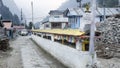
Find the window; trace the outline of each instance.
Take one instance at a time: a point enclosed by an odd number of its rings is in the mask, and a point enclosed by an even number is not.
[[[46,23],[46,27],[49,27],[48,23],[47,25]]]
[[[52,28],[61,28],[61,23],[52,23]]]

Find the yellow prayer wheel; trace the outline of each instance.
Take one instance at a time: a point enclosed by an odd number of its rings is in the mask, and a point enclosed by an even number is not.
[[[82,43],[82,51],[86,51],[85,47],[87,47],[84,45],[89,44],[89,41],[88,40],[84,40]]]

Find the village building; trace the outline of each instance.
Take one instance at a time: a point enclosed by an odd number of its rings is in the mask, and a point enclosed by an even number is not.
[[[17,34],[18,33],[22,30],[25,29],[25,26],[21,25],[17,26],[18,25],[13,25],[13,29],[16,30]]]
[[[41,25],[40,30],[33,30],[33,32],[34,34],[39,36],[43,38],[50,39],[50,40],[59,42],[65,45],[71,46],[79,50],[86,51],[90,50],[89,49],[89,39],[90,31],[86,32],[85,30],[90,30],[90,26],[91,22],[90,20],[92,16],[91,15],[91,9],[87,10],[86,8],[73,8],[69,9],[64,10],[66,11],[54,10],[53,12],[53,10],[49,12],[49,16],[48,16],[44,19],[43,20],[42,22],[41,20]],[[95,12],[96,12],[95,22],[98,23],[99,23],[104,20],[104,14],[106,18],[107,18],[114,15],[119,14],[119,12],[117,8],[105,8],[105,13],[103,8],[96,8]],[[99,36],[100,34],[100,33],[96,31],[96,36]]]
[[[4,28],[9,29],[7,30],[12,29],[12,21],[8,20],[2,20],[2,22],[4,26]]]
[[[2,20],[2,22],[4,26],[3,28],[5,29],[6,34],[9,38],[10,39],[14,38],[13,37],[13,32],[12,23],[13,25],[12,21],[8,20]]]
[[[91,15],[86,13],[88,12],[85,11],[87,11],[86,8],[69,8],[65,10],[64,13],[65,17],[68,17],[68,20],[69,28],[75,29],[79,29],[83,31],[85,31],[83,30],[89,27],[86,25],[90,24],[90,23],[83,21],[87,19],[86,18],[88,19],[93,16],[89,16]],[[115,15],[120,13],[118,10],[120,9],[116,8],[105,8],[105,10],[104,12],[104,8],[96,8],[95,13],[96,11],[95,15],[96,13],[96,18],[95,19],[96,23],[100,22],[104,20],[104,14],[106,18],[111,17],[109,16]],[[91,8],[89,11],[91,12]],[[87,18],[86,16],[87,15]],[[85,27],[86,26],[88,27]]]
[[[48,16],[44,19],[43,19],[41,23],[42,23],[40,27],[40,29],[64,29],[68,23],[68,19],[69,18],[65,17],[64,18],[63,11],[56,10],[52,10],[49,12],[49,16]]]

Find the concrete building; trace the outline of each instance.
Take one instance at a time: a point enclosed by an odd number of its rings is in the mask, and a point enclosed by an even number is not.
[[[84,30],[89,30],[90,28],[91,21],[90,20],[92,16],[91,17],[91,13],[90,9],[89,12],[86,12],[86,8],[81,8],[83,9],[77,8],[70,8],[72,9],[67,9],[64,11],[54,10],[49,12],[49,16],[46,17],[41,23],[41,29],[44,29],[42,30],[36,30],[32,32],[36,34],[34,35],[39,35],[40,37],[49,39],[53,41],[57,41],[56,40],[62,43],[68,43],[64,45],[68,45],[68,46],[72,44],[75,48],[81,51],[81,50],[85,51],[86,49],[86,52],[89,48],[89,36],[86,37],[84,33],[86,31]],[[96,17],[95,19],[96,23],[99,22],[103,21],[104,15],[104,9],[102,8],[96,8],[95,13],[96,11],[95,15],[96,13]],[[117,8],[105,8],[105,14],[106,18],[107,18],[114,15],[119,14],[119,11],[118,13]],[[86,39],[85,42],[83,42],[84,38]],[[77,36],[74,34],[78,34]],[[85,21],[86,20],[88,21]]]
[[[66,17],[64,17],[63,12],[58,10],[52,10],[49,12],[49,16],[48,16],[41,21],[42,25],[41,23],[40,29],[64,29],[66,26],[68,22],[68,18]]]
[[[69,10],[69,8],[64,11],[64,16],[69,18],[68,19],[69,28],[76,29],[80,29],[78,28],[83,29],[85,28],[83,27],[87,24],[89,23],[87,22],[83,21],[87,19],[86,18],[88,19],[91,18],[90,15],[86,14],[85,10],[86,12],[86,8],[70,8]],[[96,22],[100,22],[104,20],[103,17],[104,19],[104,9],[102,8],[96,8],[95,13],[96,11],[95,15],[96,13]],[[118,10],[118,8],[105,8],[105,14],[106,18],[107,18],[113,15],[118,14],[120,13]],[[91,11],[91,10],[92,9],[88,10]]]

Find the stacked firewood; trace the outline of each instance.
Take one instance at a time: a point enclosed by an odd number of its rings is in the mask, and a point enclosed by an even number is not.
[[[0,50],[5,51],[9,49],[9,40],[7,36],[6,37],[5,32],[3,28],[0,28]]]
[[[101,34],[99,38],[96,38],[96,43],[95,41],[96,45],[96,49],[98,52],[98,56],[105,56],[107,58],[113,57],[116,52],[118,52],[118,50],[120,47],[120,19],[118,18],[110,17],[112,18],[109,18],[102,22],[98,24],[97,24],[96,28],[97,26],[97,31],[101,32]]]
[[[5,36],[4,36],[0,38],[0,50],[5,51],[9,49],[9,39]]]

